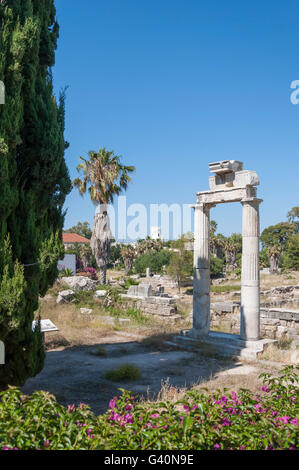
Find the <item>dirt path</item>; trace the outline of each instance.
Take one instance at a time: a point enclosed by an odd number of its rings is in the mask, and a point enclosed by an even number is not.
[[[202,356],[194,352],[178,350],[168,347],[161,348],[146,342],[142,338],[119,332],[100,343],[93,345],[52,350],[47,352],[45,366],[42,372],[37,376],[28,380],[22,390],[26,395],[38,390],[45,390],[55,395],[58,401],[63,405],[85,403],[89,405],[94,412],[98,414],[106,411],[110,399],[114,396],[120,394],[119,387],[132,391],[135,396],[154,396],[161,390],[161,383],[168,380],[169,387],[188,388],[195,384],[203,384],[209,388],[225,387],[234,388],[245,387],[255,389],[258,383],[258,375],[269,368],[261,364],[244,364],[226,359],[218,359]],[[125,363],[134,363],[140,368],[142,375],[141,379],[133,382],[123,382],[115,383],[104,378],[105,372]],[[107,353],[106,357],[92,355],[99,345],[105,348]]]

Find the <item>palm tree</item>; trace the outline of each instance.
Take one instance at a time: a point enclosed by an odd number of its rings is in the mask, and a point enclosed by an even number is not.
[[[79,252],[80,258],[82,262],[83,266],[83,268],[85,268],[89,267],[91,263],[91,259],[92,251],[90,245],[86,243],[87,244],[82,244],[79,248]]]
[[[107,205],[113,202],[115,195],[119,195],[122,191],[127,189],[128,184],[131,180],[129,174],[135,170],[135,166],[126,166],[121,164],[120,160],[120,156],[115,155],[113,151],[109,151],[104,148],[97,152],[93,151],[88,152],[89,159],[78,157],[82,161],[77,168],[78,172],[83,172],[83,178],[76,178],[73,182],[73,186],[78,188],[81,197],[88,191],[92,201],[96,207],[96,212],[94,218],[94,223],[92,236],[90,245],[100,271],[100,282],[106,285],[106,279],[107,263],[109,258],[112,236],[109,218],[107,211]],[[99,206],[100,212],[96,213]]]
[[[226,268],[227,270],[231,270],[235,268],[236,266],[236,257],[238,249],[238,245],[236,241],[235,241],[230,237],[224,240],[224,248],[226,260]]]
[[[153,251],[160,252],[164,247],[162,240],[157,239],[157,240],[147,237],[147,238],[138,242],[136,247],[137,255],[139,256],[146,253],[150,251]]]
[[[122,248],[121,253],[122,256],[125,264],[125,274],[128,275],[133,265],[135,257],[136,257],[136,252],[133,246],[131,245],[127,245]]]
[[[278,271],[278,265],[280,256],[282,252],[282,248],[280,245],[274,244],[276,245],[270,245],[267,250],[267,253],[269,257],[270,265],[270,272],[273,273]]]

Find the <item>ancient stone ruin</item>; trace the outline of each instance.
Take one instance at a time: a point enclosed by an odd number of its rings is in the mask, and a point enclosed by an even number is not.
[[[140,309],[142,313],[149,315],[155,315],[171,321],[179,320],[181,316],[177,314],[177,310],[176,299],[165,293],[163,286],[156,286],[155,291],[150,283],[140,283],[140,284],[131,286],[126,294],[121,294],[122,300],[130,303],[134,302],[135,308]]]
[[[193,328],[189,331],[182,332],[181,338],[198,339],[220,346],[223,352],[225,347],[244,353],[244,350],[249,350],[248,356],[253,356],[258,352],[262,351],[264,347],[270,340],[260,340],[260,283],[259,260],[259,206],[262,200],[257,197],[257,185],[259,185],[259,178],[255,171],[244,170],[242,161],[226,160],[213,163],[209,165],[212,174],[209,179],[210,189],[206,191],[197,192],[197,203],[193,205],[194,211],[194,280],[193,303]],[[210,332],[210,210],[218,204],[230,203],[233,202],[240,202],[243,208],[242,229],[243,242],[240,320],[240,335]]]

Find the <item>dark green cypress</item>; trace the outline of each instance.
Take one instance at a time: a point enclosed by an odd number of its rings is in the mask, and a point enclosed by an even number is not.
[[[0,367],[0,387],[7,384],[22,385],[28,377],[36,375],[43,368],[44,352],[40,331],[32,332],[32,321],[37,308],[39,295],[44,295],[57,276],[57,261],[64,254],[61,237],[64,218],[63,206],[66,195],[71,191],[71,183],[63,155],[68,144],[64,140],[65,97],[63,92],[57,101],[53,94],[53,86],[51,69],[54,64],[59,28],[56,18],[54,0],[0,0],[0,80],[4,82],[6,90],[5,105],[0,105],[0,339],[6,345],[5,365]]]

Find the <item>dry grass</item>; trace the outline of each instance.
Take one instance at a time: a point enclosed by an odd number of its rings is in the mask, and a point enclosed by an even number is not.
[[[287,285],[298,285],[299,283],[299,271],[295,271],[290,273],[261,275],[261,290],[266,290],[270,289],[274,287],[279,287]]]
[[[56,305],[56,298],[48,295],[47,298],[41,300],[38,313],[42,319],[50,319],[58,328],[60,332],[50,333],[46,335],[46,348],[49,349],[68,346],[77,346],[93,344],[98,341],[99,336],[104,337],[113,334],[114,326],[105,324],[105,320],[101,319],[101,311],[99,306],[95,306],[95,315],[83,315],[74,303]]]
[[[274,362],[280,363],[285,365],[289,365],[292,364],[291,356],[292,354],[292,350],[288,349],[281,349],[280,344],[276,345],[271,343],[259,357],[259,359]]]
[[[116,279],[124,278],[126,276],[125,271],[126,270],[120,270],[122,269],[116,270],[108,269],[107,272],[107,279],[109,280],[111,278],[118,280]]]
[[[182,329],[191,327],[191,321],[187,318],[176,323],[172,323],[163,318],[163,320],[158,317],[146,317],[146,322],[141,321],[142,319],[140,315],[126,315],[125,311],[120,315],[131,319],[130,323],[126,324],[119,324],[116,317],[115,325],[107,323],[107,317],[113,316],[113,311],[110,316],[108,311],[104,309],[100,302],[94,302],[92,296],[85,301],[89,304],[85,305],[83,301],[78,304],[73,303],[63,304],[56,304],[57,293],[61,288],[56,286],[50,290],[46,297],[40,300],[40,307],[36,316],[40,315],[42,319],[50,319],[58,328],[60,332],[50,333],[46,334],[46,349],[55,349],[60,347],[89,345],[97,343],[108,336],[116,336],[118,332],[125,332],[129,334],[145,337],[145,342],[147,345],[165,349],[164,340],[170,339],[171,335],[179,333]],[[83,305],[93,309],[93,314],[81,314],[80,309]]]

